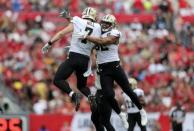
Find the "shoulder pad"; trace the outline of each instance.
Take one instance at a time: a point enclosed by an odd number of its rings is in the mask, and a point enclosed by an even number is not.
[[[121,37],[121,32],[116,29],[112,29],[110,33],[110,35],[118,37]]]

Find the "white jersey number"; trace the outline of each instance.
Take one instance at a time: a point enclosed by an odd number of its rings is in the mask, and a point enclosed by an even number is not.
[[[93,31],[93,29],[89,27],[86,27],[85,30],[86,32],[89,31],[88,35],[91,35]],[[87,44],[87,39],[83,39],[81,42],[84,44]]]

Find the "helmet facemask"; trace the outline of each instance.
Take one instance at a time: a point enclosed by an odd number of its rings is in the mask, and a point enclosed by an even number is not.
[[[104,21],[101,21],[100,24],[103,32],[106,32],[112,29],[113,27],[114,29],[114,25],[112,23]]]
[[[113,15],[107,14],[109,15],[105,15],[102,19],[100,23],[102,28],[103,33],[104,32],[109,31],[115,27],[116,23],[116,19]]]

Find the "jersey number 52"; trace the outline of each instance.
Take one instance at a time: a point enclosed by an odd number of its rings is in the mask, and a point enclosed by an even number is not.
[[[103,51],[107,51],[108,49],[108,47],[101,45],[96,45],[95,48],[97,50]]]

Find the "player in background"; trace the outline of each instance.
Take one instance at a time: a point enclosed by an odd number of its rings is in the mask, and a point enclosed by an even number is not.
[[[184,108],[181,104],[181,103],[177,101],[176,104],[176,106],[172,107],[169,114],[170,114],[170,118],[172,126],[172,131],[183,131],[183,124],[185,119],[186,113],[185,109]]]
[[[96,94],[95,95],[97,106],[96,108],[92,108],[92,112],[91,119],[95,126],[96,130],[97,131],[105,131],[105,127],[107,131],[115,131],[115,130],[110,121],[111,116],[112,112],[112,109],[109,103],[103,93],[102,88],[100,84],[100,80],[98,72],[96,74],[95,86],[97,90]]]
[[[101,32],[101,28],[99,24],[95,22],[97,17],[97,12],[94,8],[88,7],[82,12],[82,18],[75,16],[72,18],[70,18],[70,22],[65,28],[58,32],[52,37],[48,43],[46,43],[42,49],[43,54],[47,53],[54,43],[69,33],[72,33],[72,37],[71,39],[69,53],[68,57],[58,68],[53,80],[54,84],[55,85],[63,92],[68,94],[72,99],[76,106],[76,110],[78,110],[80,102],[80,94],[73,91],[66,80],[67,80],[70,76],[74,71],[77,78],[77,87],[84,95],[90,99],[91,94],[89,88],[86,87],[87,77],[84,77],[83,74],[87,69],[90,55],[91,53],[91,49],[93,48],[94,44],[86,40],[81,40],[77,38],[74,36],[77,32],[81,32],[84,31],[88,32],[88,35],[100,36]],[[65,11],[60,14],[62,15],[66,13],[66,12]]]
[[[146,126],[144,125],[142,125],[141,121],[141,117],[139,109],[137,107],[132,101],[128,95],[126,95],[123,91],[122,93],[123,99],[124,101],[122,106],[125,106],[128,114],[128,120],[129,126],[128,131],[133,131],[136,124],[136,122],[139,126],[141,130],[142,131],[146,131]],[[137,88],[137,81],[133,78],[129,78],[129,82],[131,85],[131,89],[132,87],[133,91],[138,97],[142,105],[145,105],[144,91],[142,90],[143,89]]]
[[[127,116],[122,112],[118,104],[118,103],[114,97],[115,95],[113,88],[114,81],[118,82],[117,83],[122,89],[131,99],[133,101],[140,111],[141,117],[141,121],[142,125],[146,125],[147,121],[147,115],[140,102],[139,101],[137,96],[133,91],[128,81],[128,79],[123,69],[120,65],[120,61],[118,51],[119,39],[121,35],[121,32],[116,29],[116,18],[112,15],[106,15],[102,18],[101,23],[102,33],[101,37],[98,37],[90,35],[90,36],[85,32],[83,32],[77,33],[77,37],[81,39],[86,39],[96,44],[97,56],[97,61],[98,69],[100,77],[100,81],[103,92],[111,106],[115,111],[121,118],[124,124],[124,128],[128,128]]]

